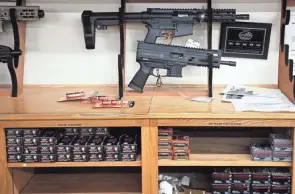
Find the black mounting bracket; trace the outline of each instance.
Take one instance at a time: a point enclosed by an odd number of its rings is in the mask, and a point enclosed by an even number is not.
[[[118,82],[119,86],[118,91],[119,89],[118,99],[120,99],[123,97],[124,93],[124,89],[123,74],[125,67],[124,68],[125,60],[125,36],[124,23],[124,19],[126,8],[126,0],[121,0],[121,7],[119,8],[120,20],[120,26],[119,24],[120,30],[120,53],[118,56]]]
[[[207,44],[207,49],[211,50],[212,48],[212,13],[212,2],[213,1],[209,0],[207,2],[207,13],[208,17],[207,32],[208,32],[207,36],[208,46]],[[208,71],[208,97],[213,97],[213,55],[211,54],[209,55],[208,56],[208,64],[209,62]]]
[[[288,66],[289,62],[289,46],[287,43],[285,46],[285,50],[284,48],[285,52],[285,65]]]
[[[289,60],[289,79],[291,83],[293,80],[293,60],[291,60],[293,59]]]

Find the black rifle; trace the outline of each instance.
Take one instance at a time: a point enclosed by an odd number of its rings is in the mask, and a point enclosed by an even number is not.
[[[140,64],[140,68],[131,81],[128,86],[129,87],[139,92],[143,92],[143,89],[147,80],[150,75],[154,75],[154,69],[166,69],[168,74],[164,77],[182,77],[182,68],[188,66],[195,66],[208,67],[209,65],[208,58],[209,60],[209,55],[213,55],[213,68],[219,68],[221,65],[236,66],[236,62],[232,61],[221,61],[221,50],[209,50],[169,45],[152,43],[147,43],[143,41],[139,41],[138,44],[136,60]]]
[[[5,63],[7,63],[8,68],[10,73],[12,84],[12,92],[11,96],[13,97],[17,97],[18,84],[16,75],[15,68],[18,68],[19,61],[19,57],[22,53],[20,46],[19,34],[18,21],[26,21],[39,20],[39,19],[44,17],[44,11],[42,10],[37,6],[0,6],[0,18],[1,22],[5,22],[7,21],[11,22],[12,28],[13,28],[14,42],[14,47],[13,49],[7,46],[1,45],[0,46],[0,62]]]
[[[193,34],[193,25],[200,22],[208,22],[207,10],[201,9],[168,9],[152,8],[148,8],[147,11],[142,12],[138,13],[124,13],[123,20],[128,21],[141,22],[145,24],[148,29],[147,35],[144,42],[155,43],[157,38],[158,37],[179,37]],[[120,24],[120,12],[98,12],[96,13],[89,10],[85,10],[82,14],[82,19],[86,49],[95,49],[95,29],[101,30],[105,30],[109,26],[115,26]],[[212,15],[212,22],[234,22],[237,20],[249,20],[249,15],[247,14],[237,15],[235,9],[213,9]]]

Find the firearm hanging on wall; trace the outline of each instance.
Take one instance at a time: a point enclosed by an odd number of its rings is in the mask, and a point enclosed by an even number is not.
[[[39,19],[44,17],[44,11],[40,10],[39,6],[0,6],[0,19],[2,30],[3,32],[3,23],[7,21],[11,23],[13,29],[14,43],[14,47],[13,49],[7,46],[1,45],[0,46],[0,62],[5,63],[7,63],[8,69],[11,77],[12,87],[12,92],[11,96],[13,97],[17,97],[18,83],[15,69],[18,68],[19,60],[19,56],[23,55],[22,54],[22,50],[20,48],[18,21],[28,21],[39,20]]]
[[[154,69],[166,69],[167,73],[166,77],[182,77],[182,68],[189,66],[193,66],[208,67],[210,55],[213,57],[213,68],[219,68],[221,65],[236,66],[236,62],[230,61],[221,61],[221,50],[210,50],[200,49],[185,47],[170,45],[143,42],[139,40],[137,50],[136,61],[140,64],[140,68],[131,81],[128,86],[129,87],[139,92],[143,92],[143,89],[147,80],[150,75],[154,75]]]
[[[148,8],[147,11],[142,12],[138,13],[125,13],[123,20],[128,21],[141,22],[145,24],[148,29],[147,35],[144,41],[150,43],[155,43],[158,36],[159,37],[178,37],[185,36],[193,34],[193,28],[194,24],[208,21],[207,10],[201,9],[170,9],[152,8]],[[95,49],[95,29],[101,30],[105,30],[109,26],[115,26],[120,24],[120,12],[93,12],[89,10],[85,10],[82,14],[82,19],[86,49]],[[213,22],[234,22],[237,20],[249,20],[250,15],[246,14],[237,15],[235,9],[213,9],[213,14],[212,18]]]

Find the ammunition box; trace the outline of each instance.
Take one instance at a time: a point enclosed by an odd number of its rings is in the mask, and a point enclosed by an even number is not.
[[[34,146],[27,146],[22,149],[24,149],[23,153],[26,154],[39,154],[40,152],[40,147]]]
[[[37,137],[24,137],[23,140],[23,145],[26,146],[38,146],[39,144],[39,140],[41,140]]]
[[[105,160],[108,161],[120,161],[120,157],[118,153],[106,153],[105,156]]]
[[[173,159],[176,160],[189,160],[190,153],[188,152],[173,152]]]
[[[110,135],[110,129],[106,127],[97,127],[95,130],[95,134],[98,135],[105,136],[108,135],[106,136]]]
[[[23,137],[39,137],[40,133],[40,129],[23,129]]]
[[[272,185],[291,185],[291,175],[288,168],[271,168],[272,181]]]
[[[60,154],[72,153],[72,143],[74,140],[76,136],[72,136],[68,135],[70,136],[64,136],[59,139],[57,144],[56,147],[56,151],[59,155]]]
[[[57,154],[57,162],[72,162],[73,160],[73,155],[69,153],[65,154]]]
[[[43,146],[50,146],[55,145],[57,144],[57,140],[63,136],[63,135],[62,131],[54,129],[44,129],[40,137],[40,145]]]
[[[170,141],[159,141],[158,144],[158,150],[161,151],[172,151],[172,142]]]
[[[73,150],[73,154],[87,154],[88,152],[88,147],[86,147],[87,144],[90,138],[89,136],[82,136],[75,138],[75,139],[72,143]]]
[[[104,149],[106,153],[119,153],[120,151],[120,145],[119,138],[112,136],[108,136],[110,137],[106,137],[104,141]]]
[[[160,128],[158,131],[158,140],[161,141],[168,141],[172,140],[173,136],[173,129],[171,128],[163,129],[165,128]]]
[[[71,135],[75,136],[76,135],[80,135],[80,128],[66,128],[65,131],[65,135]]]
[[[272,193],[273,194],[291,194],[291,186],[289,185],[272,185],[271,189]]]
[[[251,169],[252,173],[252,184],[266,184],[266,185],[271,183],[271,173],[269,168],[253,168]]]
[[[234,184],[238,184],[238,186],[242,186],[244,184],[250,184],[252,179],[252,174],[249,168],[233,168],[232,171],[232,181]],[[233,190],[233,187],[232,188]]]
[[[56,162],[56,155],[54,154],[41,154],[40,157],[40,162],[43,163],[47,163]]]
[[[35,163],[41,161],[39,159],[39,155],[35,154],[23,154],[23,162],[26,163]]]
[[[90,159],[88,159],[88,155],[86,154],[73,154],[73,161],[76,162],[86,162]]]
[[[88,142],[86,146],[88,150],[89,154],[102,154],[104,151],[104,146],[103,144],[105,137],[97,135],[96,136],[92,136]]]
[[[239,194],[250,194],[250,184],[233,184],[232,183],[231,188],[232,193]]]
[[[18,138],[12,137],[8,137],[10,138],[6,138],[6,146],[23,146],[23,138],[17,137]]]
[[[137,153],[138,149],[137,140],[137,136],[123,135],[120,138],[121,152],[124,153]]]
[[[189,137],[187,136],[174,136],[172,142],[173,151],[176,152],[176,151],[183,152],[188,152],[190,150],[190,146]]]
[[[161,160],[172,160],[173,159],[173,155],[172,151],[159,151],[158,154],[158,159]]]
[[[231,194],[231,185],[229,184],[212,184],[213,190],[213,194]]]
[[[7,162],[10,163],[19,163],[23,162],[23,155],[19,154],[8,154],[7,157]]]
[[[212,175],[213,177],[213,182],[216,184],[231,184],[232,182],[232,173],[230,168],[225,168],[219,167],[221,168],[214,168]]]
[[[54,146],[40,146],[39,150],[40,148],[40,154],[56,154],[56,147]]]
[[[8,137],[23,137],[23,129],[5,129],[5,136]]]
[[[136,161],[137,156],[136,153],[120,153],[120,160],[123,161]]]
[[[271,186],[269,185],[252,184],[251,189],[252,194],[271,194]]]
[[[96,154],[89,153],[89,161],[91,162],[104,161],[104,155],[102,153]]]
[[[6,147],[6,153],[9,154],[23,154],[23,147],[19,146],[8,146],[10,147]]]
[[[86,136],[95,135],[96,133],[96,129],[94,128],[90,128],[92,127],[88,128],[90,127],[86,128],[80,128],[80,135],[82,136]]]

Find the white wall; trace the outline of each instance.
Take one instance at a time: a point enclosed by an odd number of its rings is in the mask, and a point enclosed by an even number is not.
[[[117,11],[119,6],[119,0],[27,0],[30,5],[39,5],[45,10],[46,14],[45,18],[37,22],[30,22],[27,26],[25,68],[25,74],[24,79],[25,84],[117,84],[117,55],[119,52],[119,31],[118,27],[110,27],[105,31],[96,31],[96,50],[86,50],[83,35],[81,20],[81,14],[83,10],[88,9],[99,12],[106,11]],[[280,16],[280,0],[267,0],[263,3],[259,0],[214,0],[220,3],[213,3],[214,8],[236,8],[239,13],[249,13],[252,22],[267,22],[273,24],[270,45],[268,60],[256,60],[246,59],[224,58],[224,60],[237,60],[237,68],[223,66],[220,70],[214,70],[214,84],[236,83],[245,84],[277,84]],[[137,40],[143,40],[147,31],[143,24],[139,23],[128,23],[127,28],[127,34],[126,47],[127,51],[126,62],[126,85],[130,81],[139,67],[135,60]],[[170,84],[207,84],[207,69],[198,67],[188,67],[183,70],[183,78],[165,78],[163,83]],[[202,8],[205,4],[128,4],[127,11],[131,12],[142,11],[149,7],[184,8]],[[175,38],[172,44],[184,45],[187,39],[191,38],[200,42],[202,47],[206,47],[206,24],[194,26],[194,35],[190,37]],[[7,69],[5,65],[0,65],[0,83],[10,83],[10,78]],[[219,25],[215,24],[213,28],[213,48],[217,48],[219,37]],[[1,44],[6,44],[11,45],[12,34],[7,32],[0,35]],[[156,78],[150,77],[147,83],[154,83]],[[240,3],[244,1],[249,3]]]

